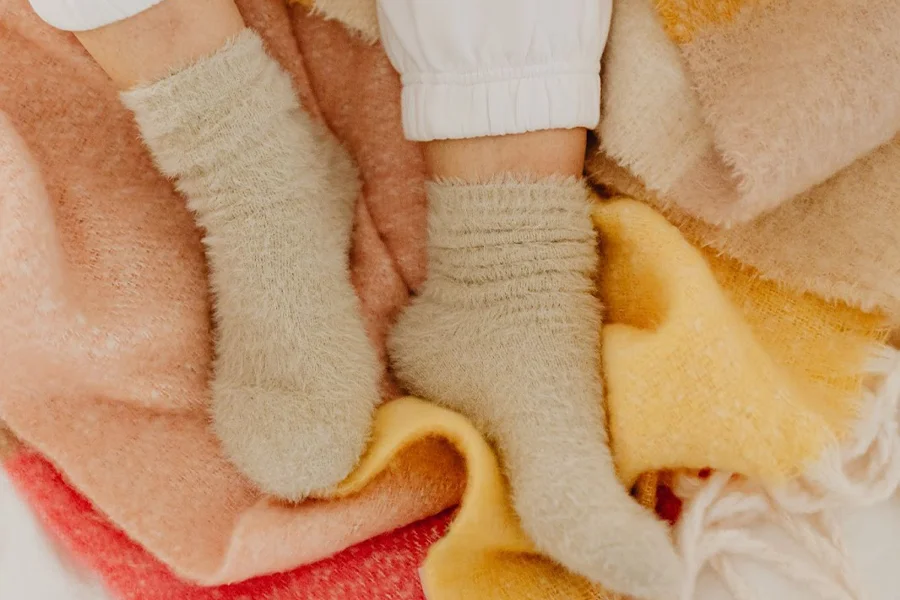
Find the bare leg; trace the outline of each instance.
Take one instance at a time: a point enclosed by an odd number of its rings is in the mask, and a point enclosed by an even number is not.
[[[556,175],[580,177],[583,172],[586,142],[586,130],[582,129],[540,131],[506,136],[434,141],[426,144],[426,157],[433,179],[454,178],[473,183],[484,181],[501,174],[511,173],[538,178]]]
[[[76,34],[83,46],[121,89],[127,89],[141,83],[151,83],[216,51],[227,41],[244,29],[245,24],[233,0],[167,0],[131,18],[97,29]]]

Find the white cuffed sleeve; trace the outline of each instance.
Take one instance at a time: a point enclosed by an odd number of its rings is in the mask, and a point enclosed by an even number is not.
[[[99,28],[136,15],[161,2],[163,0],[30,0],[30,4],[37,14],[50,25],[59,29],[67,31],[85,31]]]
[[[379,21],[383,43],[391,60],[403,79],[402,104],[404,130],[409,139],[421,141],[514,134],[540,130],[582,127],[595,128],[600,117],[600,61],[609,28],[612,0],[378,0]]]

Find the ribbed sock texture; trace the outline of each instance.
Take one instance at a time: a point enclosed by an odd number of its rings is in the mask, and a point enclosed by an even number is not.
[[[353,469],[365,447],[378,394],[379,370],[376,356],[365,334],[356,297],[349,281],[348,250],[354,204],[359,191],[355,168],[344,149],[300,109],[288,75],[266,53],[259,37],[248,29],[212,56],[149,86],[123,94],[123,101],[135,114],[145,140],[161,170],[174,179],[203,230],[217,325],[215,373],[212,383],[212,415],[215,429],[232,461],[267,492],[294,499],[338,483]]]
[[[609,589],[648,599],[670,600],[678,590],[679,564],[665,526],[633,500],[618,481],[608,447],[603,410],[599,355],[601,308],[594,294],[598,260],[595,234],[589,216],[589,195],[583,183],[572,178],[520,183],[509,178],[482,185],[439,183],[430,185],[429,277],[421,294],[402,316],[391,341],[392,363],[401,381],[413,392],[466,414],[497,444],[511,483],[514,502],[524,527],[540,549],[573,570],[603,584]]]

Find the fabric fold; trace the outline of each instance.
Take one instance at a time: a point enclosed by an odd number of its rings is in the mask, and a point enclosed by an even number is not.
[[[464,459],[468,473],[462,505],[448,528],[443,516],[369,542],[323,562],[280,575],[259,578],[228,586],[204,587],[176,578],[164,565],[112,527],[86,502],[66,486],[54,469],[33,452],[21,452],[6,464],[11,476],[26,497],[35,503],[39,514],[76,554],[87,554],[86,561],[104,577],[108,586],[122,598],[138,600],[163,600],[175,597],[186,600],[242,599],[249,596],[261,600],[317,600],[327,597],[378,600],[389,598],[423,600],[416,571],[429,600],[468,600],[472,598],[495,598],[499,600],[596,600],[599,590],[585,580],[568,573],[556,563],[540,556],[521,530],[508,498],[506,483],[492,449],[473,426],[461,416],[414,398],[401,398],[383,406],[376,417],[372,446],[357,470],[326,504],[361,494],[386,472],[398,467],[398,456],[427,452],[437,444]],[[341,516],[335,513],[329,523],[336,524]],[[128,556],[128,566],[123,567],[121,556]]]
[[[893,138],[900,129],[900,36],[895,25],[900,19],[900,5],[891,0],[860,3],[853,0],[774,0],[766,2],[748,2],[730,18],[698,29],[680,48],[705,121],[709,124],[720,159],[707,156],[699,170],[672,189],[683,210],[714,223],[746,221],[768,211],[824,180]],[[712,176],[711,168],[725,168],[735,192],[730,195],[705,195],[704,177]]]
[[[863,5],[849,0],[830,0],[826,3],[783,0],[760,2],[678,2],[643,0],[625,0],[617,4],[603,69],[604,109],[598,131],[605,150],[683,212],[719,226],[751,221],[823,181],[893,138],[900,129],[900,104],[897,83],[900,79],[900,39],[891,24],[900,19],[900,7],[890,0]],[[669,130],[656,127],[664,121],[678,124]],[[680,152],[667,152],[674,144]]]

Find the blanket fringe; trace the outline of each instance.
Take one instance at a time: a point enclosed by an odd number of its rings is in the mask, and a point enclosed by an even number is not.
[[[861,415],[851,435],[843,446],[829,450],[806,474],[779,488],[767,488],[730,473],[715,472],[708,477],[683,474],[676,479],[675,494],[684,501],[684,510],[675,531],[676,543],[684,559],[688,573],[680,600],[694,600],[698,577],[707,565],[715,572],[736,600],[759,600],[758,596],[735,567],[735,558],[749,559],[767,565],[808,589],[824,600],[863,600],[867,597],[848,556],[836,512],[841,509],[866,507],[885,501],[897,493],[900,486],[900,351],[880,346],[869,367]],[[773,525],[789,536],[801,552],[792,552],[782,544],[777,545],[753,533],[752,528],[766,524]]]

